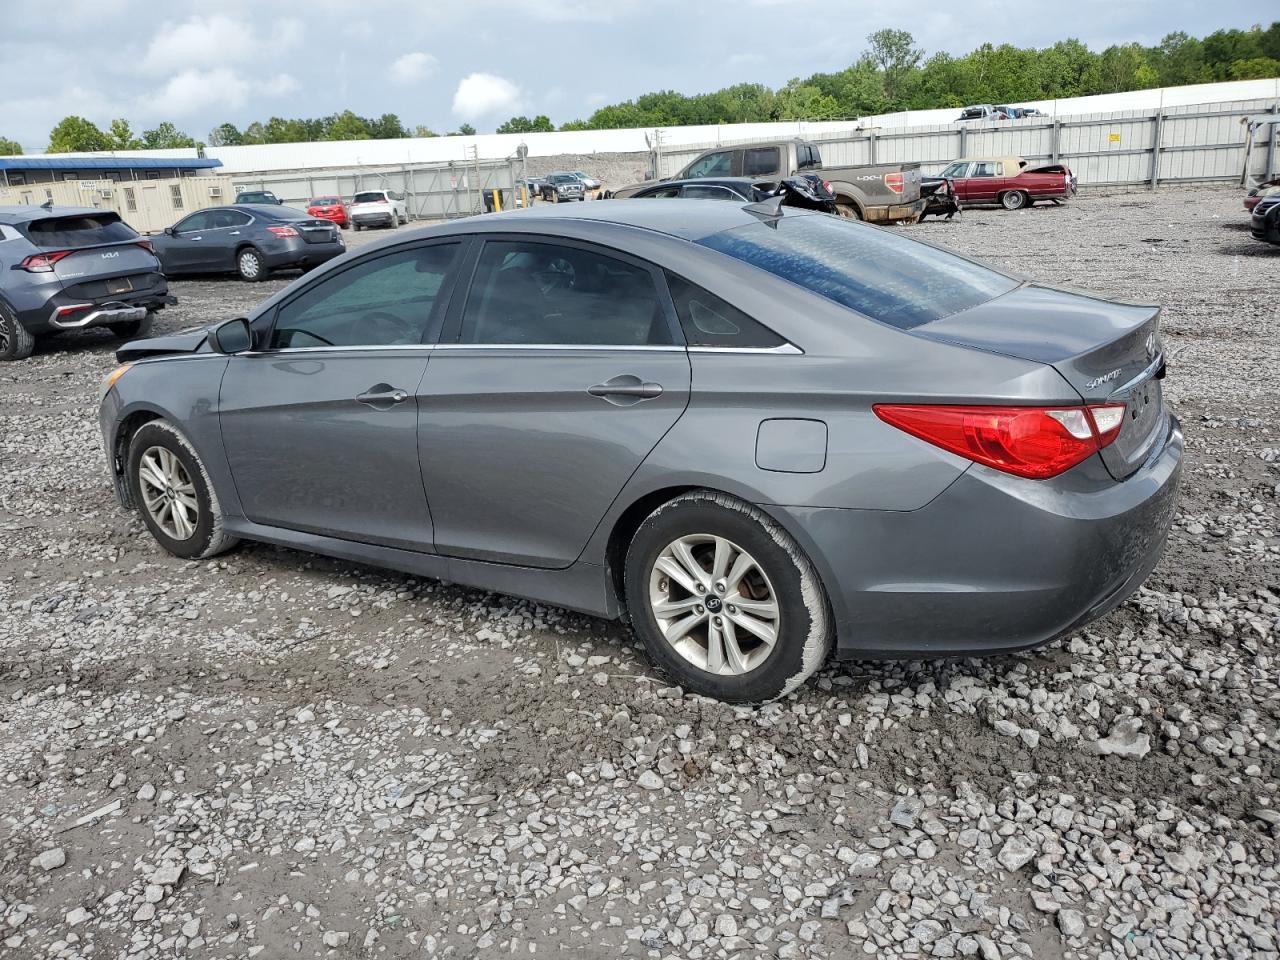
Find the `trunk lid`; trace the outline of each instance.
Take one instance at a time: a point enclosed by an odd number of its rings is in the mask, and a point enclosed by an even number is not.
[[[1165,371],[1163,347],[1159,337],[1159,307],[1111,302],[1078,293],[1027,284],[991,301],[914,329],[916,335],[1052,365],[1088,404],[1123,403],[1126,408],[1124,423],[1116,440],[1101,451],[1102,459],[1115,479],[1124,479],[1138,469],[1162,435],[1167,421],[1161,384]]]
[[[87,280],[120,280],[119,289],[111,289],[112,285],[108,282],[107,293],[127,293],[133,288],[124,284],[130,275],[153,272],[159,270],[155,256],[135,242],[113,243],[78,249],[57,261],[53,272],[66,286],[82,283]]]
[[[22,224],[18,227],[39,251],[55,258],[52,271],[65,287],[95,280],[105,281],[159,271],[158,261],[152,252],[142,245],[145,241],[113,211],[79,211],[81,212],[55,213]],[[132,286],[122,280],[114,290],[109,283],[106,293],[128,293]]]
[[[337,228],[331,221],[323,219],[297,221],[291,224],[297,231],[307,243],[330,243],[335,241],[338,235]]]

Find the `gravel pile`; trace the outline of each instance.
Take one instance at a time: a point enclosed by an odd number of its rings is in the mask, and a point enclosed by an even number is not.
[[[95,397],[114,342],[95,332],[49,341],[30,361],[0,367],[0,955],[7,957],[681,957],[1263,958],[1280,956],[1280,789],[1277,785],[1280,435],[1280,317],[1274,298],[1279,253],[1249,239],[1236,190],[1203,189],[1080,199],[1064,208],[969,212],[957,221],[896,228],[986,257],[1032,276],[1164,305],[1170,397],[1187,430],[1188,460],[1182,504],[1166,557],[1138,596],[1076,635],[1030,654],[979,661],[833,664],[788,700],[756,710],[686,696],[653,674],[627,630],[561,610],[251,543],[211,563],[187,563],[162,554],[137,520],[116,508],[98,447]],[[237,315],[286,282],[178,281],[161,330]]]

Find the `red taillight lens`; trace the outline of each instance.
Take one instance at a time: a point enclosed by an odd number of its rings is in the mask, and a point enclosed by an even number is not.
[[[877,404],[874,409],[880,419],[919,438],[958,455],[996,469],[1029,479],[1047,479],[1070,469],[1115,440],[1123,424],[1125,405],[1111,404],[1088,407],[1015,407]]]
[[[29,272],[36,273],[52,272],[56,263],[73,252],[68,250],[49,252],[28,256],[19,264],[20,268]]]
[[[292,227],[284,226],[271,226],[266,229],[276,237],[286,238],[299,236],[298,231]]]
[[[891,191],[899,194],[903,192],[904,184],[904,175],[901,173],[889,173],[884,176],[884,184]]]
[[[154,246],[151,240],[142,239],[135,242],[135,245],[145,250],[150,253],[154,254]]]

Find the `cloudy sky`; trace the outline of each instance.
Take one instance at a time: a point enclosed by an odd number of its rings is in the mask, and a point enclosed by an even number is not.
[[[1045,45],[1071,35],[1098,49],[1119,41],[1152,44],[1174,29],[1200,36],[1216,29],[1266,23],[1279,15],[1273,0],[1075,0],[980,0],[948,10],[877,0],[861,2],[786,0],[421,0],[412,3],[389,0],[222,0],[217,4],[143,0],[60,0],[56,20],[39,3],[17,3],[5,12],[0,44],[0,133],[32,149],[44,148],[50,128],[66,114],[81,114],[104,127],[112,117],[127,117],[137,132],[167,118],[200,140],[223,120],[242,127],[256,118],[324,115],[350,108],[360,115],[398,114],[407,126],[424,123],[440,133],[468,121],[484,132],[514,114],[546,113],[557,123],[589,115],[595,107],[657,89],[699,92],[745,80],[778,86],[793,77],[845,67],[864,49],[866,34],[883,27],[909,28],[926,51],[966,52],[983,42]]]

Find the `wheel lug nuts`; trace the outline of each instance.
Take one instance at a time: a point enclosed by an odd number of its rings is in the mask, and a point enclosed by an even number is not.
[[[706,586],[700,583],[696,587],[698,593],[701,594],[706,593]]]
[[[737,612],[736,607],[733,604],[727,605],[727,611],[729,614],[733,614]]]
[[[701,615],[705,613],[705,608],[702,604],[698,604],[695,609],[697,614]]]
[[[717,627],[722,626],[723,621],[719,615],[714,618],[714,622]]]

